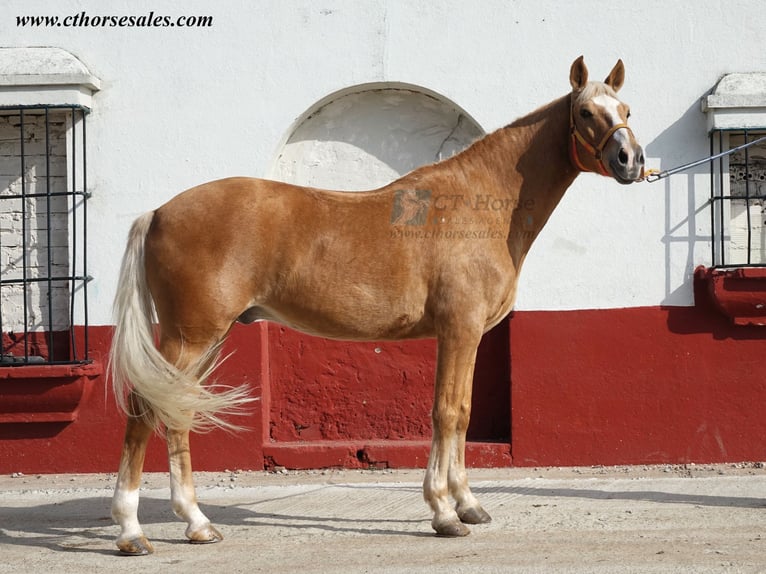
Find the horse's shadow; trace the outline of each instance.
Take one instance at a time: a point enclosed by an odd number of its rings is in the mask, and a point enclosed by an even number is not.
[[[91,497],[48,503],[35,506],[17,507],[0,507],[0,548],[4,545],[26,546],[64,552],[85,552],[105,554],[114,554],[100,547],[102,542],[111,538],[108,526],[112,525],[109,513],[109,501],[102,497]],[[74,535],[78,540],[77,544],[68,542]]]
[[[108,555],[116,554],[113,543],[118,531],[109,514],[110,498],[96,496],[48,503],[30,507],[0,507],[0,545],[18,545],[46,549],[56,552],[84,552]],[[200,506],[214,524],[224,527],[270,528],[323,531],[328,533],[381,536],[432,537],[426,507],[421,519],[374,518],[372,508],[369,516],[358,517],[359,509],[338,515],[306,514],[278,511],[278,505],[268,504],[278,502],[280,498],[262,499],[252,502],[241,502],[205,504],[203,491]],[[709,507],[766,508],[766,499],[762,498],[667,492],[658,490],[624,491],[594,488],[585,489],[538,486],[478,485],[472,489],[478,495],[511,495],[522,501],[524,497],[577,498],[593,500],[610,500],[643,501],[661,504],[684,504]],[[142,496],[139,517],[153,541],[171,544],[183,542],[183,526],[173,513],[168,498]],[[165,539],[151,535],[152,525],[178,523],[178,538]],[[375,491],[377,485],[343,485],[347,489]],[[413,504],[419,503],[419,491],[416,487],[402,486],[407,490],[412,490]],[[502,505],[503,512],[514,512],[515,505]],[[260,510],[264,506],[269,506],[277,511]],[[416,531],[413,525],[422,525]],[[281,498],[288,499],[294,497],[289,495]]]
[[[113,556],[118,550],[110,550],[119,530],[110,517],[111,499],[106,497],[87,497],[24,507],[0,507],[0,545],[19,545],[63,552],[88,552]],[[279,499],[262,499],[250,503],[234,502],[230,504],[204,504],[204,492],[200,502],[201,509],[215,525],[224,527],[275,528],[294,530],[311,530],[342,534],[385,536],[431,537],[427,508],[423,509],[423,519],[400,519],[390,518],[330,516],[261,511],[257,507]],[[139,510],[139,520],[154,543],[185,543],[183,523],[173,514],[169,499],[142,495]],[[179,538],[165,539],[152,535],[152,525],[178,523]],[[423,524],[421,529],[413,532],[412,525]]]
[[[294,530],[317,530],[341,534],[365,534],[385,536],[431,537],[427,508],[422,502],[420,487],[396,486],[396,491],[413,497],[413,505],[423,504],[423,517],[417,519],[395,518],[375,518],[373,508],[366,517],[336,515],[330,516],[319,513],[310,515],[275,511],[258,510],[258,508],[283,500],[288,501],[294,499],[296,495],[290,494],[284,496],[261,499],[255,502],[241,503],[229,505],[213,504],[199,504],[213,524],[236,527],[241,526],[284,528]],[[380,486],[363,484],[353,485],[343,484],[342,489],[362,489],[379,490]],[[423,531],[412,531],[407,527],[416,524],[423,524]],[[370,500],[375,500],[374,494],[370,493]],[[319,490],[330,487],[320,485]],[[302,493],[296,496],[304,496],[311,493]],[[401,526],[398,530],[395,525]]]

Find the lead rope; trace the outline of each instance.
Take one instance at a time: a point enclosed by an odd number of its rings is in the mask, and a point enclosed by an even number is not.
[[[710,162],[762,142],[766,142],[766,135],[757,139],[720,153],[704,158],[673,168],[661,171],[654,169],[645,170],[643,177],[638,181],[645,181],[652,183],[669,176],[692,168],[705,163]]]

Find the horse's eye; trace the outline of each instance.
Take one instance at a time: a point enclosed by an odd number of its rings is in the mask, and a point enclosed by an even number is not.
[[[587,119],[592,117],[593,115],[590,111],[584,108],[583,108],[580,110],[580,114],[582,118]]]
[[[626,115],[626,119],[630,118],[631,117],[631,113],[629,110]]]

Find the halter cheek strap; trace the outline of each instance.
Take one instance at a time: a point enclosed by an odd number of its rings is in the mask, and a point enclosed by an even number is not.
[[[571,158],[576,167],[581,171],[588,172],[596,171],[585,167],[581,160],[577,149],[578,143],[584,147],[586,151],[594,157],[598,162],[598,173],[604,176],[610,175],[603,161],[602,153],[604,148],[614,133],[620,129],[627,129],[632,135],[632,131],[628,125],[624,123],[617,124],[609,129],[602,138],[596,147],[586,139],[577,128],[574,119],[574,110],[572,105],[570,108],[570,134],[571,139],[570,148]]]

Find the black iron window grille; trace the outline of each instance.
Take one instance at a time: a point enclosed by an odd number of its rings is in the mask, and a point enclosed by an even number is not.
[[[0,331],[2,335],[1,367],[35,364],[68,364],[89,362],[87,306],[87,229],[86,124],[87,108],[69,105],[0,107]]]
[[[766,129],[752,129],[716,129],[710,132],[710,150],[711,156],[742,146],[739,150],[711,161],[711,193],[712,265],[719,268],[750,267],[766,267],[766,141],[755,142],[766,135]]]

